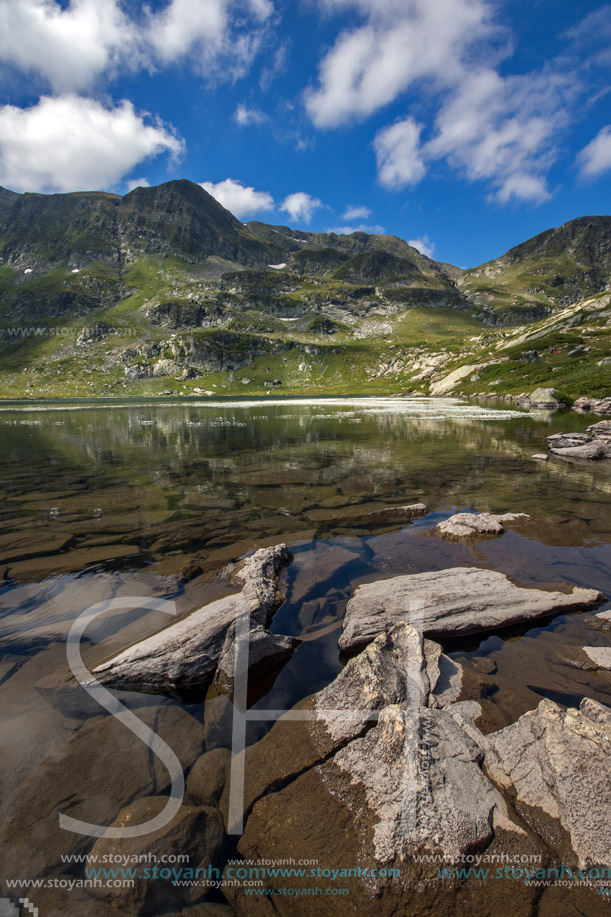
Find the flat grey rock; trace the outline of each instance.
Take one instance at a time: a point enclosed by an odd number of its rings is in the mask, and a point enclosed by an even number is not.
[[[348,603],[339,645],[342,650],[352,651],[368,643],[400,621],[408,622],[430,638],[482,632],[563,612],[594,607],[607,599],[603,594],[594,590],[575,587],[567,593],[518,587],[502,573],[475,568],[456,567],[436,572],[401,576],[360,585]]]
[[[611,647],[599,647],[587,646],[582,649],[597,667],[605,669],[611,669]]]
[[[367,514],[364,518],[371,522],[378,522],[406,521],[419,516],[425,515],[427,511],[426,505],[422,503],[417,503],[403,506],[394,506],[383,509],[377,510]]]
[[[562,458],[573,460],[593,461],[597,461],[602,459],[611,458],[611,447],[607,444],[595,440],[584,445],[579,445],[559,448],[554,445],[550,446],[550,452]]]
[[[588,433],[592,435],[597,436],[606,435],[611,436],[611,420],[604,420],[592,425],[588,428]]]
[[[582,867],[593,864],[611,865],[611,782],[609,778],[609,765],[611,758],[611,710],[598,702],[584,697],[578,709],[564,709],[550,700],[543,700],[536,709],[524,714],[516,723],[486,737],[486,768],[491,777],[502,787],[513,788],[520,800],[532,807],[539,807],[552,817],[559,820],[570,836],[571,844]]]
[[[580,433],[554,434],[548,438],[548,448],[551,453],[567,460],[580,461],[595,461],[611,458],[611,421],[602,421],[589,426],[586,433]]]
[[[244,584],[241,591],[206,605],[167,628],[136,644],[93,670],[101,683],[110,687],[155,692],[165,692],[208,685],[216,676],[219,683],[225,686],[233,681],[235,653],[235,627],[238,619],[249,616],[249,674],[256,674],[292,651],[298,642],[294,638],[270,634],[266,629],[281,598],[278,591],[278,574],[289,562],[291,555],[285,544],[259,550],[246,559],[236,578]]]
[[[519,513],[494,514],[488,513],[458,513],[439,523],[435,531],[444,536],[457,539],[486,534],[500,535],[504,532],[507,525],[513,522],[525,521],[531,518],[527,514]]]

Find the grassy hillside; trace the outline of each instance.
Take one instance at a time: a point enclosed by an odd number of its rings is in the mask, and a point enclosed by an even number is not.
[[[157,188],[137,189],[129,194],[19,195],[0,189],[0,397],[36,397],[219,393],[462,392],[519,393],[545,383],[575,396],[605,394],[609,388],[609,336],[610,218],[584,218],[536,237],[493,262],[467,272],[430,260],[396,237],[356,233],[346,236],[310,233],[255,222],[243,225],[193,182],[171,182]],[[528,363],[522,354],[537,349],[537,358]]]

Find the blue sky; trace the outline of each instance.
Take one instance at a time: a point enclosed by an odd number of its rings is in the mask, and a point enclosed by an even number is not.
[[[202,184],[242,220],[257,219],[317,231],[362,229],[399,235],[434,257],[466,267],[485,262],[540,231],[581,215],[608,213],[611,172],[611,5],[575,0],[165,0],[145,4],[131,0],[0,0],[0,185],[22,191],[125,190],[182,176]]]

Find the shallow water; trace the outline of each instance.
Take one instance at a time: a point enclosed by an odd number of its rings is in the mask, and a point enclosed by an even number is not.
[[[257,707],[286,708],[327,684],[344,665],[336,647],[346,602],[357,584],[376,578],[470,564],[494,568],[525,584],[577,583],[611,593],[611,468],[561,462],[537,463],[530,456],[545,449],[545,437],[560,430],[584,430],[593,419],[573,413],[554,416],[480,407],[451,400],[335,399],[262,399],[167,404],[4,406],[0,409],[2,503],[0,509],[0,692],[2,767],[3,876],[73,875],[79,869],[59,862],[62,854],[86,851],[92,843],[58,829],[59,811],[107,825],[133,799],[166,791],[164,768],[68,679],[65,643],[71,623],[87,607],[108,597],[171,597],[181,615],[228,591],[227,566],[254,548],[286,541],[295,555],[287,575],[286,600],[274,619],[273,630],[305,639],[284,668],[252,686],[250,701]],[[484,709],[483,728],[500,728],[546,697],[571,705],[586,695],[611,704],[611,678],[566,663],[566,647],[608,643],[609,636],[589,625],[587,614],[574,614],[444,647],[471,667]],[[170,698],[121,693],[119,697],[170,744],[187,770],[206,748],[204,718],[214,702],[197,697],[184,704]],[[429,534],[441,517],[464,510],[528,512],[534,521],[506,535],[469,546],[448,543]],[[115,611],[88,629],[82,655],[89,666],[168,623],[162,612]],[[424,501],[429,514],[407,526],[366,524],[367,511]],[[86,898],[46,891],[44,913],[106,913]],[[261,722],[249,728],[248,741],[255,741],[268,726]]]

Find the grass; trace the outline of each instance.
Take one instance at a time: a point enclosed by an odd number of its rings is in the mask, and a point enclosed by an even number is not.
[[[335,280],[265,272],[237,273],[219,287],[210,284],[204,264],[195,266],[173,256],[144,256],[126,269],[121,280],[127,296],[109,306],[93,309],[86,315],[69,314],[44,323],[50,332],[43,336],[27,336],[0,348],[0,397],[78,397],[98,395],[154,395],[169,390],[189,396],[197,389],[227,394],[368,394],[428,390],[429,378],[417,379],[423,360],[437,356],[443,361],[434,378],[439,378],[465,363],[484,363],[476,383],[467,376],[456,388],[465,393],[516,394],[542,386],[560,389],[567,397],[600,396],[611,393],[611,366],[596,366],[598,361],[611,353],[611,330],[604,312],[606,299],[600,298],[603,313],[577,309],[565,320],[563,312],[513,332],[486,325],[473,316],[477,306],[465,310],[426,305],[437,297],[434,277],[428,289],[387,290],[394,300],[390,314],[372,314],[370,287]],[[169,376],[127,381],[124,366],[172,358],[175,351],[188,357],[193,342],[206,343],[213,352],[253,360],[233,372],[203,372],[193,379],[181,380]],[[90,297],[97,286],[112,291],[119,282],[113,267],[100,263],[73,275],[65,268],[31,280],[20,280],[19,290],[32,290],[32,296],[47,297],[65,289],[83,290]],[[208,304],[220,313],[220,326],[173,331],[150,322],[142,306],[167,301]],[[115,332],[97,343],[76,347],[75,340],[85,324],[99,319],[111,325]],[[5,267],[0,270],[0,300],[8,309],[16,291],[14,271]],[[121,353],[144,342],[161,342],[162,353],[155,358],[140,354],[124,360]],[[542,355],[540,363],[521,363],[521,352],[534,349]],[[591,347],[588,353],[569,358],[567,353],[579,344]],[[523,273],[505,278],[505,290],[522,282]],[[297,316],[296,322],[282,323],[277,314]],[[277,288],[297,282],[298,289],[282,293]],[[491,287],[489,278],[478,278],[481,290]],[[10,326],[9,317],[0,315],[0,326]],[[242,293],[229,293],[225,286],[241,287]],[[67,333],[59,335],[50,333],[59,326]],[[506,299],[507,308],[516,308],[516,301]],[[391,361],[396,369],[383,375]],[[282,385],[269,387],[277,379]]]

